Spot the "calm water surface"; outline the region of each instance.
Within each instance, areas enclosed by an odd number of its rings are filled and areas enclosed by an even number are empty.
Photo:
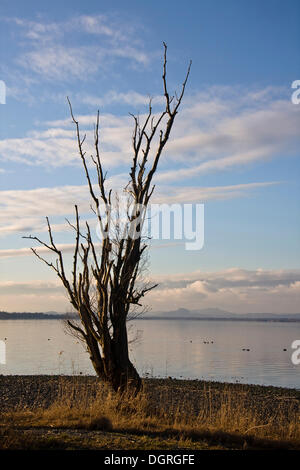
[[[130,336],[137,339],[130,344],[131,357],[140,373],[145,376],[208,379],[213,380],[271,385],[296,388],[300,389],[300,365],[293,365],[291,361],[292,350],[291,343],[300,337],[300,323],[240,322],[216,321],[148,320],[131,321]],[[65,334],[62,320],[0,320],[0,341],[6,338],[6,364],[0,364],[0,374],[94,374],[88,356],[81,344],[74,338]],[[242,351],[243,347],[251,351]]]

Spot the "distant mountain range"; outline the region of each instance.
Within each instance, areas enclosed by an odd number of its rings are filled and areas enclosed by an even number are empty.
[[[238,314],[215,308],[211,308],[195,310],[189,310],[184,308],[180,308],[173,311],[149,312],[140,319],[162,318],[160,319],[175,319],[208,320],[214,320],[259,321],[300,321],[300,313],[294,314],[255,313]]]
[[[281,322],[300,321],[300,313],[294,314],[254,313],[242,314],[238,314],[215,308],[211,308],[195,310],[189,310],[184,308],[180,308],[172,311],[149,312],[142,316],[137,318],[138,320],[160,319],[194,320],[208,320],[249,321],[279,321]],[[0,320],[11,319],[28,319],[45,320],[73,318],[77,318],[76,314],[64,314],[52,311],[46,312],[15,312],[11,313],[0,311]]]

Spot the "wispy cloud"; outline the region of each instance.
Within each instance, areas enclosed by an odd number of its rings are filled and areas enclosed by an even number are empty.
[[[179,203],[195,203],[204,202],[212,200],[226,200],[236,198],[244,197],[254,191],[263,188],[279,184],[278,182],[257,182],[253,183],[249,183],[224,186],[206,187],[184,186],[180,186],[162,185],[161,189],[153,194],[153,202],[160,203],[166,203],[170,204]]]
[[[22,257],[33,256],[31,248],[19,248],[15,249],[4,249],[0,250],[0,258],[15,258]],[[166,248],[183,245],[184,242],[165,242],[163,243],[159,243],[152,245],[151,249],[155,249],[154,250],[162,248],[166,249]],[[63,254],[70,253],[74,253],[74,249],[75,247],[74,243],[66,243],[62,244],[56,244],[57,248],[62,251]],[[41,246],[37,245],[36,241],[36,246],[32,246],[36,251],[40,255],[44,256],[44,254],[51,255],[48,248]],[[99,243],[94,243],[95,248],[98,248],[102,245]],[[57,229],[53,226],[53,232]]]
[[[78,155],[78,150],[76,142],[76,137],[74,129],[68,131],[62,128],[53,127],[44,131],[35,131],[29,132],[27,136],[22,138],[4,139],[0,141],[0,160],[22,163],[28,165],[38,165],[56,167],[80,165],[80,159]],[[103,124],[102,131],[101,148],[101,152],[103,164],[111,167],[115,167],[126,164],[130,161],[131,155],[131,128],[129,124],[129,118],[124,118],[118,127],[111,126],[107,127]],[[88,156],[94,152],[93,143],[93,134],[91,123],[95,123],[95,116],[89,116],[82,120],[82,136],[86,133],[87,137],[85,144],[85,148]],[[86,121],[91,125],[87,130],[83,125]],[[105,116],[101,121],[105,123]]]
[[[297,155],[300,143],[300,136],[298,131],[300,124],[300,116],[297,109],[287,100],[279,99],[265,102],[265,96],[262,92],[262,101],[257,98],[254,102],[249,99],[252,105],[245,108],[243,104],[246,97],[241,98],[236,96],[230,105],[225,97],[222,103],[212,101],[212,110],[209,102],[197,102],[196,98],[194,105],[186,107],[177,121],[172,140],[168,147],[168,153],[181,167],[161,173],[156,177],[161,181],[172,181],[181,178],[185,179],[205,173],[225,170],[280,156]],[[189,165],[182,165],[185,161]]]
[[[25,49],[15,60],[16,64],[24,69],[49,80],[63,81],[78,80],[88,80],[100,70],[106,70],[116,59],[125,58],[130,64],[148,65],[150,56],[145,52],[137,33],[138,27],[111,16],[105,15],[80,15],[60,22],[32,21],[16,17],[12,18],[6,18],[7,22],[12,23],[18,28],[19,36]],[[78,42],[78,34],[90,40]]]
[[[92,15],[81,15],[75,16],[60,22],[35,21],[17,17],[5,18],[6,22],[13,23],[22,29],[24,37],[28,38],[33,42],[53,42],[59,38],[63,38],[66,34],[73,32],[85,32],[90,35],[101,36],[107,37],[114,40],[115,42],[128,40],[129,36],[134,42],[138,42],[133,37],[136,31],[135,27],[111,15],[97,14]]]
[[[55,221],[52,225],[54,232],[63,232],[70,229],[66,222],[57,221],[57,218],[67,217],[72,219],[74,215],[74,204],[78,205],[82,216],[89,214],[89,222],[93,226],[97,224],[90,209],[90,199],[88,189],[86,185],[81,186],[65,186],[50,188],[41,188],[32,190],[0,191],[0,236],[4,237],[13,234],[23,235],[32,233],[36,234],[47,231],[45,216],[49,216]],[[276,182],[258,182],[252,183],[226,186],[206,187],[196,187],[184,186],[175,188],[170,186],[163,186],[153,194],[152,203],[195,203],[213,200],[222,200],[243,197],[256,190],[276,184]],[[118,191],[126,185],[126,174],[121,174],[107,180],[107,187]],[[25,255],[27,251],[9,250],[0,251],[0,257]]]
[[[34,281],[24,282],[4,281],[0,282],[0,294],[20,295],[37,296],[42,296],[49,295],[57,293],[63,293],[63,288],[59,280],[55,281]]]
[[[41,48],[31,51],[18,58],[17,63],[37,74],[43,75],[50,80],[61,80],[69,78],[75,79],[85,79],[89,76],[94,74],[98,71],[100,63],[105,57],[104,51],[96,48],[86,47],[71,47],[67,48],[59,45],[55,45],[42,49]]]
[[[157,181],[164,182],[189,179],[208,172],[216,172],[249,165],[256,162],[278,157],[287,157],[298,153],[300,145],[300,137],[299,133],[300,117],[297,107],[278,95],[279,91],[257,90],[255,98],[251,101],[249,96],[234,94],[232,89],[228,87],[224,89],[213,89],[187,98],[185,105],[177,120],[169,143],[161,161],[161,170],[156,176]],[[58,166],[75,165],[79,163],[73,126],[70,119],[46,122],[47,129],[39,131],[32,131],[25,137],[17,139],[5,139],[0,142],[0,159],[32,164]],[[132,156],[131,142],[132,130],[132,119],[128,116],[115,116],[104,112],[101,116],[101,153],[104,166],[113,167],[128,164]],[[125,93],[108,92],[102,99],[106,103],[120,101],[126,103],[132,100],[132,106],[147,103],[148,97],[132,92]],[[87,133],[86,149],[89,154],[92,150],[92,136],[91,129],[95,121],[95,115],[81,115],[77,117],[82,127],[82,131]],[[155,97],[158,106],[161,98]],[[90,97],[86,96],[82,99],[89,101]]]
[[[20,248],[18,249],[8,249],[0,250],[0,258],[12,258],[27,256],[32,256],[33,254],[30,248]],[[57,244],[57,248],[63,252],[63,253],[67,253],[75,251],[74,250],[74,244]],[[40,255],[47,254],[49,255],[49,250],[45,247],[36,247],[35,245],[36,252]],[[9,285],[9,281],[7,284],[6,283],[2,283],[2,285]]]
[[[125,104],[130,106],[130,108],[142,106],[143,110],[149,103],[149,96],[139,93],[135,91],[131,90],[127,92],[119,92],[115,90],[111,90],[102,96],[85,94],[80,94],[82,95],[76,97],[78,102],[93,107],[104,107],[109,106],[115,104]],[[152,98],[152,105],[154,106],[163,104],[165,98],[161,96],[156,96]]]

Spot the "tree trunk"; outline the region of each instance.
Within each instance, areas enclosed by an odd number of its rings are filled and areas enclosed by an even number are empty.
[[[110,381],[112,386],[115,391],[122,394],[126,392],[133,395],[137,395],[141,389],[142,385],[142,382],[140,377],[134,366],[128,358],[126,366],[119,367],[117,366],[114,370]]]
[[[126,324],[126,318],[122,316],[114,326],[114,331],[111,348],[112,350],[113,363],[112,380],[112,385],[115,391],[123,392],[128,391],[131,393],[136,394],[140,391],[142,383],[139,374],[129,358],[127,329]]]
[[[128,347],[128,343],[126,321],[121,324],[118,322],[114,329],[114,334],[113,338],[107,337],[107,341],[109,341],[109,353],[107,354],[100,353],[100,345],[91,335],[88,340],[89,344],[88,347],[92,364],[97,376],[102,380],[110,385],[114,391],[122,394],[125,392],[135,395],[141,390],[142,382],[140,377],[136,369],[129,358]]]

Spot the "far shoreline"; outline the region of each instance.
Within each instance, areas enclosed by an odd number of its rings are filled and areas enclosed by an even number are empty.
[[[189,316],[185,317],[167,316],[160,315],[162,316],[138,316],[129,320],[130,321],[151,321],[155,320],[174,321],[174,320],[181,321],[214,321],[218,322],[222,321],[227,322],[250,322],[293,323],[300,323],[300,317],[296,318],[272,317],[260,318],[258,317],[244,318],[240,316],[236,317],[203,317]],[[79,318],[74,315],[38,313],[16,313],[0,312],[0,320],[71,320],[75,320]]]

